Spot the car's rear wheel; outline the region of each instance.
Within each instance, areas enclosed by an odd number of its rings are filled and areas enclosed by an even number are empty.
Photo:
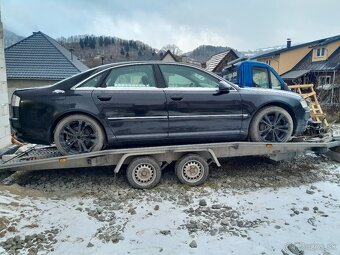
[[[293,132],[294,124],[292,118],[288,112],[284,109],[280,107],[274,106],[268,106],[259,111],[255,116],[252,121],[250,127],[249,134],[251,141],[258,142],[286,142],[290,140]]]
[[[54,141],[57,148],[63,155],[72,154],[76,154],[89,152],[98,151],[102,149],[105,141],[104,132],[99,124],[92,118],[85,115],[79,114],[75,114],[66,117],[61,120],[57,125],[54,132]]]

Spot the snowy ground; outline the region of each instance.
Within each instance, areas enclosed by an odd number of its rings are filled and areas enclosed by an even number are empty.
[[[109,168],[32,172],[16,176],[12,185],[0,187],[0,254],[187,254],[340,254],[340,165],[323,157],[309,154],[290,162],[274,163],[262,158],[254,158],[232,159],[224,162],[222,169],[212,167],[209,181],[204,186],[192,188],[181,185],[173,176],[171,167],[165,170],[161,184],[152,190],[141,191],[130,188],[126,182],[124,174],[120,174],[115,182]]]

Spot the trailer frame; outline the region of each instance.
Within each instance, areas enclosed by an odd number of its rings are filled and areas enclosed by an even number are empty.
[[[59,154],[55,146],[28,146],[26,150],[10,156],[8,160],[4,161],[0,164],[0,171],[24,171],[89,167],[108,166],[114,166],[114,173],[118,173],[124,164],[128,164],[133,158],[143,156],[149,156],[154,158],[161,164],[165,163],[168,164],[177,160],[187,153],[195,153],[208,160],[215,163],[219,168],[221,165],[218,159],[222,158],[248,156],[266,156],[275,161],[291,159],[297,155],[306,151],[314,151],[320,153],[324,153],[328,152],[330,148],[340,146],[340,140],[334,140],[326,142],[291,142],[287,143],[237,142],[204,143],[198,144],[169,145],[163,146],[145,147],[103,150],[101,151],[65,156]]]

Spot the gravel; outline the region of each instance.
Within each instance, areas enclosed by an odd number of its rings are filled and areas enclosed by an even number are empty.
[[[271,204],[266,204],[262,213],[250,218],[246,216],[246,212],[243,207],[230,203],[222,203],[216,199],[210,198],[217,193],[223,196],[233,196],[233,194],[242,194],[256,190],[267,188],[274,190],[283,187],[298,187],[305,184],[302,193],[306,189],[306,194],[313,195],[319,190],[315,183],[322,181],[340,183],[340,175],[329,172],[326,168],[318,166],[329,162],[326,158],[305,156],[291,161],[275,163],[265,158],[250,157],[239,159],[222,160],[223,165],[221,169],[212,165],[208,181],[201,187],[188,187],[179,183],[174,175],[171,165],[164,170],[161,183],[156,188],[149,190],[139,190],[131,188],[127,183],[123,170],[114,181],[111,168],[81,169],[74,169],[54,171],[42,171],[32,172],[19,176],[14,183],[23,189],[46,193],[62,201],[66,197],[93,198],[93,206],[89,206],[82,201],[76,203],[74,209],[98,221],[98,227],[93,237],[104,243],[116,244],[129,238],[124,232],[131,219],[138,218],[156,217],[164,211],[163,203],[170,203],[181,210],[186,217],[183,221],[174,222],[174,229],[183,230],[191,236],[190,248],[197,248],[197,235],[208,235],[220,239],[229,237],[250,238],[249,231],[256,231],[260,227],[271,225],[272,231],[282,231],[288,222],[273,222],[265,215],[277,213]],[[24,236],[15,235],[17,228],[13,218],[6,228],[0,244],[7,252],[16,251],[24,251],[28,254],[47,253],[53,250],[53,245],[57,242],[56,237],[63,228],[54,228],[41,232]],[[308,216],[303,220],[311,227],[317,227],[320,217],[328,217],[326,213],[322,212],[323,208],[311,205],[307,206],[301,202],[294,205],[288,205],[286,213],[291,216],[293,221],[302,216]],[[163,238],[170,238],[175,235],[175,231],[169,226],[161,226],[156,233]],[[304,254],[292,243],[287,249],[294,254]],[[91,239],[87,239],[83,246],[90,249],[96,243]],[[150,208],[140,208],[140,200],[147,204]],[[250,208],[259,206],[248,201]],[[327,198],[321,198],[330,200],[332,196],[327,194]]]

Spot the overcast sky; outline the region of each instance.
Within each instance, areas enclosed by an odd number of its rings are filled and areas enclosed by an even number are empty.
[[[109,35],[127,39],[140,40],[158,49],[167,44],[177,44],[184,52],[189,51],[202,44],[228,46],[241,50],[254,49],[285,44],[286,38],[292,38],[293,43],[300,43],[340,34],[340,0],[204,0],[73,0],[1,0],[1,15],[5,28],[22,36],[27,36],[39,30],[55,38],[81,34]]]

